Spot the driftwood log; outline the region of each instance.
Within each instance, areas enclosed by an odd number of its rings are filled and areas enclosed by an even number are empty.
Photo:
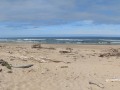
[[[28,68],[33,66],[33,64],[30,64],[30,65],[18,66],[11,66],[14,68]]]

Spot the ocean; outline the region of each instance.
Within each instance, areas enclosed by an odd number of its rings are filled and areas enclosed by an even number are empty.
[[[4,43],[7,42],[12,42],[10,43],[15,42],[19,43],[18,42],[20,43],[22,42],[29,43],[36,43],[51,44],[88,44],[103,45],[116,45],[118,44],[119,46],[120,42],[120,37],[14,37],[12,38],[0,38],[0,42]]]

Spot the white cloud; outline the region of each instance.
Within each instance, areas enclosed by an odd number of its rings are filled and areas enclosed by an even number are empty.
[[[114,23],[112,24],[120,23],[120,1],[118,0],[0,0],[0,20],[3,21],[14,21],[19,22],[17,21],[34,22],[38,21],[37,22],[43,25],[46,24],[46,25],[53,24],[59,24],[76,21],[85,20],[93,20],[94,22],[101,23]]]

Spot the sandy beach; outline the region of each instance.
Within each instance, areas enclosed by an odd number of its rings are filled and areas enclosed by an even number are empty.
[[[120,90],[120,45],[78,45],[70,44],[66,45],[48,44],[41,44],[41,47],[39,44],[13,43],[0,43],[0,90]]]

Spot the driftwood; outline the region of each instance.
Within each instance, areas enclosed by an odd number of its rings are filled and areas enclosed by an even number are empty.
[[[0,72],[2,72],[2,69],[0,69]]]
[[[56,49],[53,47],[42,47],[42,45],[40,44],[35,44],[30,47],[32,48],[41,49],[45,49],[54,50]]]
[[[61,66],[61,68],[68,68],[68,66]]]
[[[57,50],[55,48],[51,47],[44,47],[44,49],[55,50]]]
[[[106,50],[106,52],[104,53],[102,53],[98,56],[101,57],[108,57],[115,56],[120,57],[120,50],[118,49],[111,48],[111,49]]]
[[[73,49],[71,48],[67,48],[65,49],[70,51],[68,52],[72,52]]]
[[[18,66],[11,66],[14,68],[28,68],[33,66],[33,64],[30,64],[30,65]]]
[[[12,69],[12,67],[15,68],[28,68],[33,66],[33,64],[26,65],[22,66],[13,66],[7,62],[2,59],[1,58],[0,63],[1,65],[7,67],[8,69]],[[2,70],[1,68],[0,73]]]
[[[119,79],[115,78],[116,79],[106,79],[106,82],[120,82],[120,77]]]
[[[103,84],[95,78],[94,77],[90,75],[93,79],[95,81],[89,81],[89,82],[90,85],[94,85],[98,87],[103,89],[104,87],[105,89],[104,85],[105,84]]]
[[[36,44],[32,45],[32,48],[42,48],[41,45],[42,44]]]
[[[98,84],[93,82],[89,82],[89,84],[92,84],[97,86],[101,88],[105,88],[104,87],[102,84]]]
[[[2,59],[1,58],[0,63],[1,65],[7,67],[9,69],[11,69],[12,66],[7,62]]]
[[[72,53],[69,51],[59,51],[59,53]]]
[[[70,48],[66,48],[66,50],[59,51],[59,53],[72,53],[72,50],[74,49]]]

